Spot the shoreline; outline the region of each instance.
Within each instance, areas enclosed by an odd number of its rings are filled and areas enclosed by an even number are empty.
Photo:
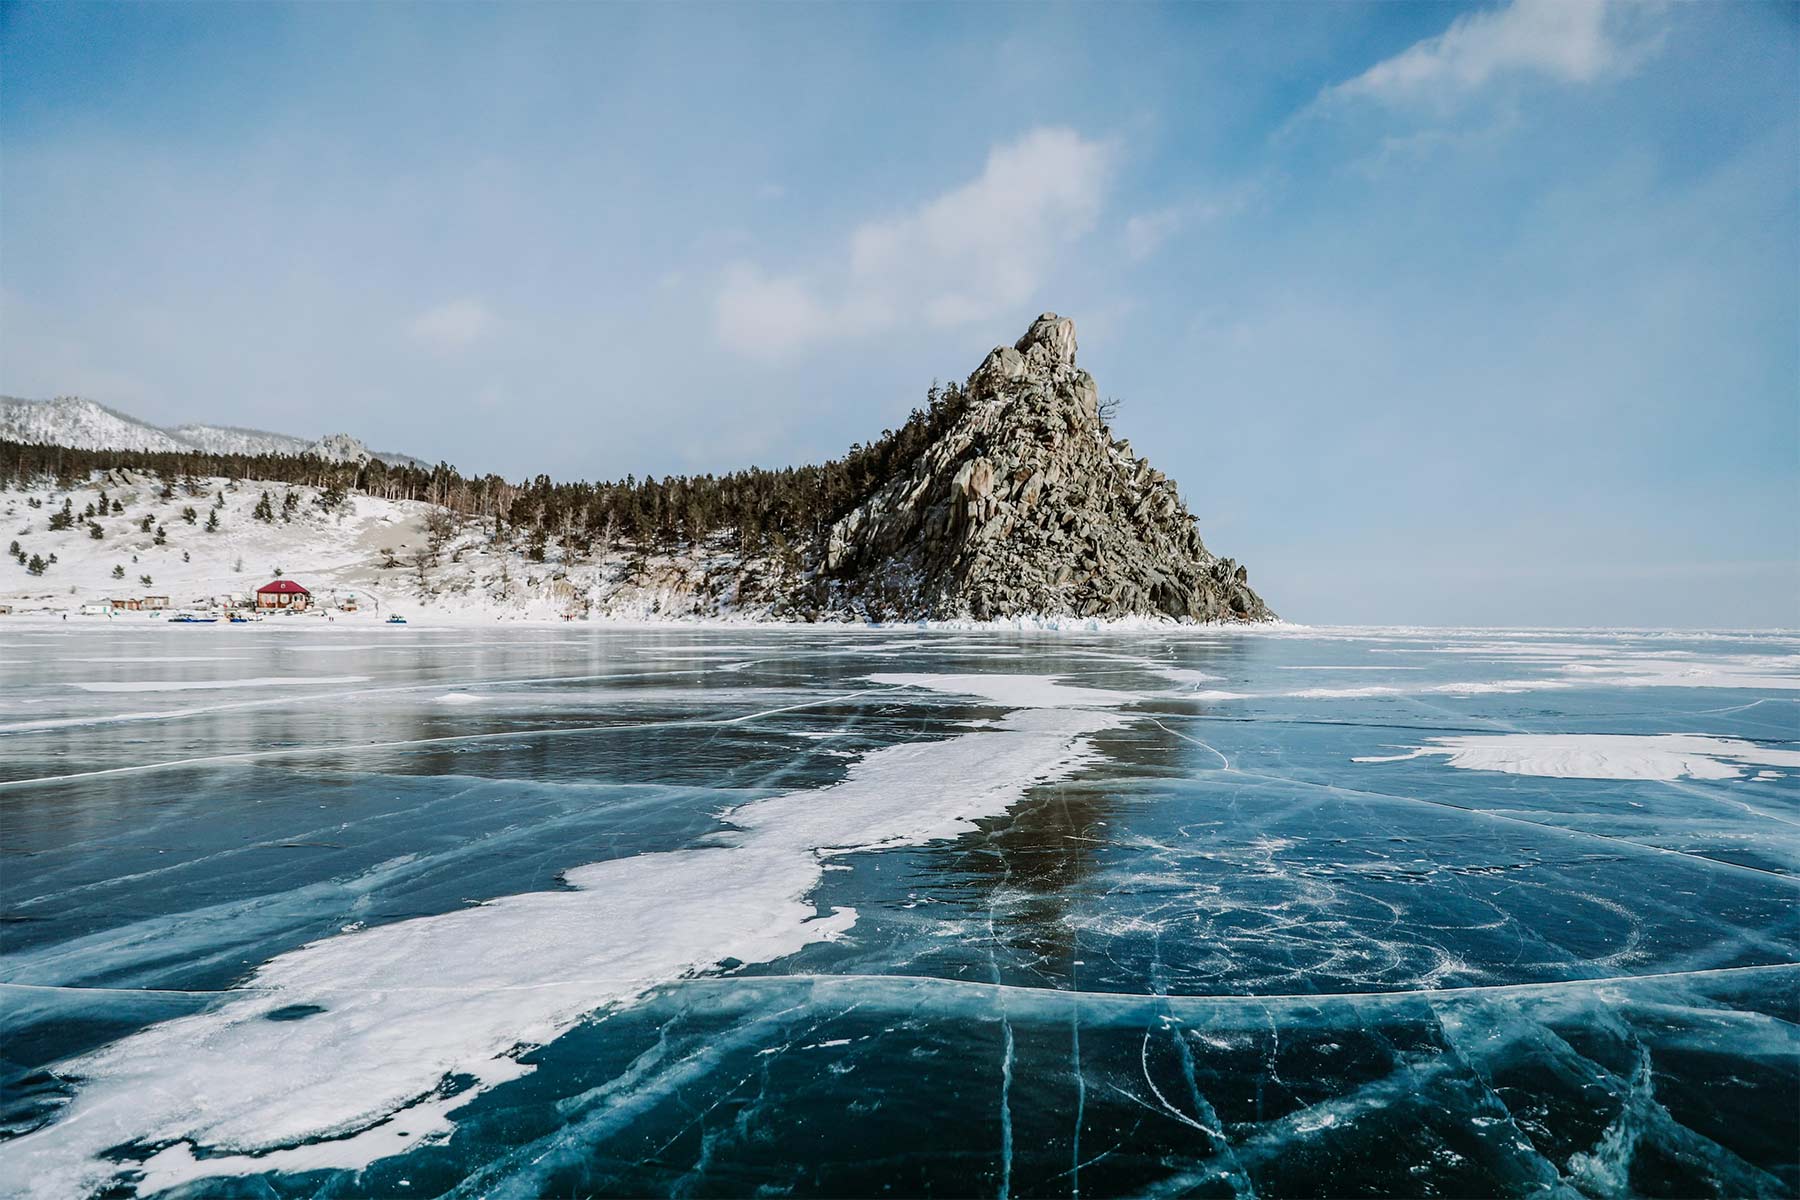
[[[863,633],[996,633],[1228,635],[1381,638],[1488,635],[1563,638],[1599,634],[1688,639],[1800,638],[1800,627],[1745,628],[1622,626],[1496,626],[1311,624],[1281,620],[1266,622],[1184,622],[1154,617],[1097,618],[1035,615],[991,620],[937,619],[885,622],[843,620],[785,621],[748,616],[594,616],[571,619],[530,616],[492,610],[427,611],[408,612],[405,626],[390,626],[384,613],[370,612],[271,616],[251,624],[278,629],[291,628],[315,633],[327,628],[379,626],[415,631],[501,627],[661,631],[694,630]],[[0,631],[10,626],[50,629],[143,628],[180,624],[162,616],[124,610],[116,616],[83,615],[69,610],[40,609],[0,614]]]

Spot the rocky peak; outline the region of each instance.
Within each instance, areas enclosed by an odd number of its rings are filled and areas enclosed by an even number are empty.
[[[1042,346],[1046,354],[1037,361],[1044,361],[1048,365],[1074,367],[1077,347],[1073,320],[1052,313],[1045,313],[1040,315],[1016,343],[1014,348],[1029,359],[1034,348]]]
[[[1045,312],[1016,343],[993,350],[967,381],[964,411],[936,443],[832,527],[825,550],[825,568],[834,579],[836,605],[863,606],[883,616],[987,619],[1028,614],[1095,616],[1159,615],[1196,620],[1268,620],[1273,615],[1248,586],[1245,568],[1208,552],[1173,483],[1111,434],[1099,416],[1095,380],[1077,365],[1074,321]]]
[[[1044,312],[1012,347],[996,347],[969,379],[969,388],[976,397],[985,401],[1008,398],[1019,390],[1019,385],[1030,385],[1041,393],[1065,390],[1085,411],[1089,420],[1097,420],[1097,391],[1092,377],[1075,366],[1077,345],[1073,320]]]
[[[324,436],[309,446],[305,453],[328,462],[367,464],[374,455],[362,441],[346,433],[337,433]]]

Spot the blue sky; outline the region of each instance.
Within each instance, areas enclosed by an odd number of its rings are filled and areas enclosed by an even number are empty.
[[[162,424],[201,419],[311,434],[337,430],[473,470],[592,478],[817,461],[902,420],[933,378],[959,378],[1046,308],[1077,319],[1083,363],[1124,407],[1115,427],[1179,482],[1213,549],[1239,558],[1276,609],[1297,621],[1800,626],[1800,7],[1516,1],[1497,4],[1069,5],[5,5],[0,13],[0,393],[86,395]]]

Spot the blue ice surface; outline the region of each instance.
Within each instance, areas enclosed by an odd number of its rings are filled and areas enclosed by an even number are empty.
[[[1058,632],[693,629],[56,629],[22,626],[0,648],[0,1020],[4,1020],[0,1138],[50,1140],[83,1082],[63,1064],[145,1028],[226,1002],[260,965],[318,940],[562,886],[571,867],[717,843],[726,810],[761,797],[828,789],[870,753],[966,735],[1010,710],[972,695],[871,683],[871,674],[1027,674],[1136,695],[1086,764],[959,836],[835,857],[812,902],[857,913],[851,934],[770,962],[722,961],[518,1051],[532,1071],[468,1096],[449,1135],[362,1169],[199,1177],[183,1194],[1420,1195],[1791,1195],[1800,1190],[1800,909],[1795,905],[1800,772],[1745,765],[1733,779],[1574,778],[1455,767],[1442,756],[1400,757],[1436,738],[1533,734],[1732,738],[1775,753],[1800,749],[1794,637],[1531,631]],[[110,1186],[131,1192],[137,1164],[167,1144],[147,1137],[112,1154]],[[169,689],[230,679],[292,679],[243,688]],[[316,1005],[273,1013],[301,1029]]]

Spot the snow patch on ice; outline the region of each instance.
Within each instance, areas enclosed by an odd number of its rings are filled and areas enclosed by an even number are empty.
[[[1056,676],[1016,674],[926,674],[882,673],[867,676],[874,683],[923,688],[942,693],[979,697],[1007,707],[1113,706],[1135,702],[1141,698],[1133,693],[1060,684]]]
[[[1398,762],[1426,756],[1445,756],[1452,767],[1526,775],[1566,778],[1672,780],[1686,777],[1712,780],[1741,778],[1746,765],[1800,767],[1800,751],[1770,749],[1745,740],[1690,734],[1634,735],[1542,734],[1511,734],[1442,737],[1402,755],[1355,757],[1358,763]]]
[[[1800,657],[1779,655],[1731,655],[1699,661],[1676,657],[1648,657],[1622,656],[1602,662],[1582,661],[1565,664],[1560,670],[1580,683],[1635,687],[1680,687],[1800,690]]]
[[[802,791],[749,803],[727,813],[727,821],[744,831],[746,846],[800,843],[823,854],[833,855],[953,837],[976,829],[975,819],[1004,812],[1030,785],[1063,776],[1090,759],[1085,736],[1120,724],[1120,717],[1085,710],[1040,708],[1015,711],[983,731],[943,740],[902,744],[868,755],[852,767],[845,782],[822,791]]]
[[[658,985],[723,963],[769,961],[842,935],[858,917],[845,907],[821,916],[811,899],[834,855],[954,836],[1016,804],[1031,785],[1065,777],[1096,757],[1090,736],[1126,719],[1091,707],[1126,703],[1133,695],[1057,685],[1049,677],[899,676],[890,681],[964,694],[1028,699],[1040,705],[945,740],[896,746],[866,754],[836,786],[752,801],[728,812],[716,845],[598,862],[565,872],[565,889],[508,896],[468,908],[327,937],[269,961],[217,1008],[156,1024],[57,1068],[81,1086],[56,1123],[0,1145],[0,1193],[46,1197],[88,1194],[120,1172],[104,1152],[124,1144],[164,1146],[142,1164],[141,1191],[156,1191],[208,1177],[328,1169],[354,1170],[450,1134],[453,1113],[476,1094],[531,1071],[515,1051],[553,1040],[596,1009],[628,1003]],[[293,1005],[317,1010],[301,1021],[268,1019]],[[473,1081],[453,1096],[443,1086],[454,1076]]]
[[[1191,689],[1198,689],[1200,684],[1221,681],[1223,677],[1215,674],[1186,668],[1156,666],[1149,668],[1153,673],[1169,680],[1185,685]]]
[[[1378,696],[1403,694],[1403,689],[1391,686],[1366,686],[1343,688],[1313,688],[1297,690],[1282,694],[1290,698],[1321,699],[1368,698]]]

